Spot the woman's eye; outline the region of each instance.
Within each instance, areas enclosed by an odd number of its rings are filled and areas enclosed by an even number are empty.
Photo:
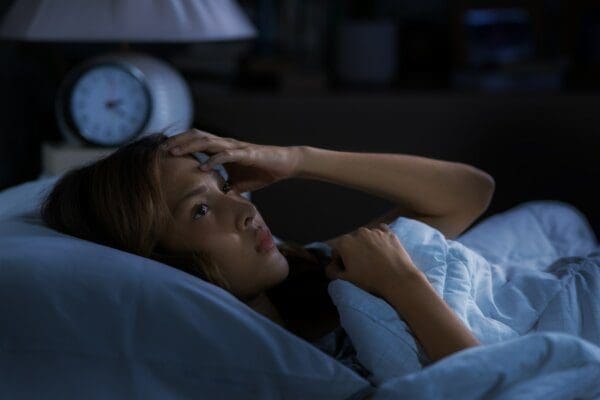
[[[202,203],[195,208],[196,212],[194,214],[194,219],[198,219],[197,216],[200,215],[205,215],[208,207],[205,203]],[[228,179],[224,184],[221,190],[225,193],[226,193],[233,189],[231,189],[231,180]],[[200,211],[203,211],[203,213],[199,215]]]
[[[207,205],[203,203],[202,203],[195,208],[196,212],[195,211],[193,219],[198,219],[197,216],[201,214],[199,214],[200,210],[203,210],[203,213],[200,215],[205,215],[206,213]]]
[[[224,193],[226,193],[230,191],[231,189],[231,180],[229,179],[227,180],[226,180],[223,186],[224,190],[223,188]]]

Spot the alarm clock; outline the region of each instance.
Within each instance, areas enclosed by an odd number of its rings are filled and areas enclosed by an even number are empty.
[[[71,70],[60,85],[55,104],[56,115],[60,132],[65,141],[70,144],[103,147],[117,147],[146,134],[161,132],[169,135],[189,129],[193,119],[193,105],[191,93],[187,84],[181,75],[167,63],[153,57],[136,53],[113,53],[92,58]]]

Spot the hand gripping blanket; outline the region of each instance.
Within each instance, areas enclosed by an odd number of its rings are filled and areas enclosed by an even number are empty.
[[[368,380],[384,389],[373,399],[386,398],[384,393],[392,394],[392,399],[410,393],[407,398],[422,398],[418,394],[464,394],[464,398],[497,398],[513,393],[539,394],[539,398],[548,398],[548,390],[554,388],[564,395],[584,390],[592,398],[600,395],[600,271],[600,249],[596,238],[584,216],[571,205],[555,201],[538,201],[526,203],[484,221],[457,240],[447,240],[439,230],[417,220],[401,217],[389,224],[417,267],[421,269],[437,292],[481,342],[482,346],[463,350],[432,364],[405,322],[387,302],[344,280],[334,280],[329,285],[329,293],[340,314],[340,321],[357,351],[357,358],[372,374]]]

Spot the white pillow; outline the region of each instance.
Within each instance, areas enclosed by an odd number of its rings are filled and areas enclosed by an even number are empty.
[[[58,176],[25,183],[0,192],[0,369],[0,393],[9,398],[180,398],[332,399],[362,399],[374,389],[370,383],[349,368],[250,308],[226,291],[187,273],[156,261],[56,232],[43,225],[37,207]]]

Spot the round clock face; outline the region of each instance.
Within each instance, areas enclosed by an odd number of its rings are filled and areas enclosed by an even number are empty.
[[[69,105],[69,109],[72,122],[80,135],[86,140],[92,143],[108,146],[119,145],[138,134],[147,122],[150,111],[150,100],[148,92],[141,79],[126,69],[118,65],[99,65],[88,70],[79,77],[72,87]]]

